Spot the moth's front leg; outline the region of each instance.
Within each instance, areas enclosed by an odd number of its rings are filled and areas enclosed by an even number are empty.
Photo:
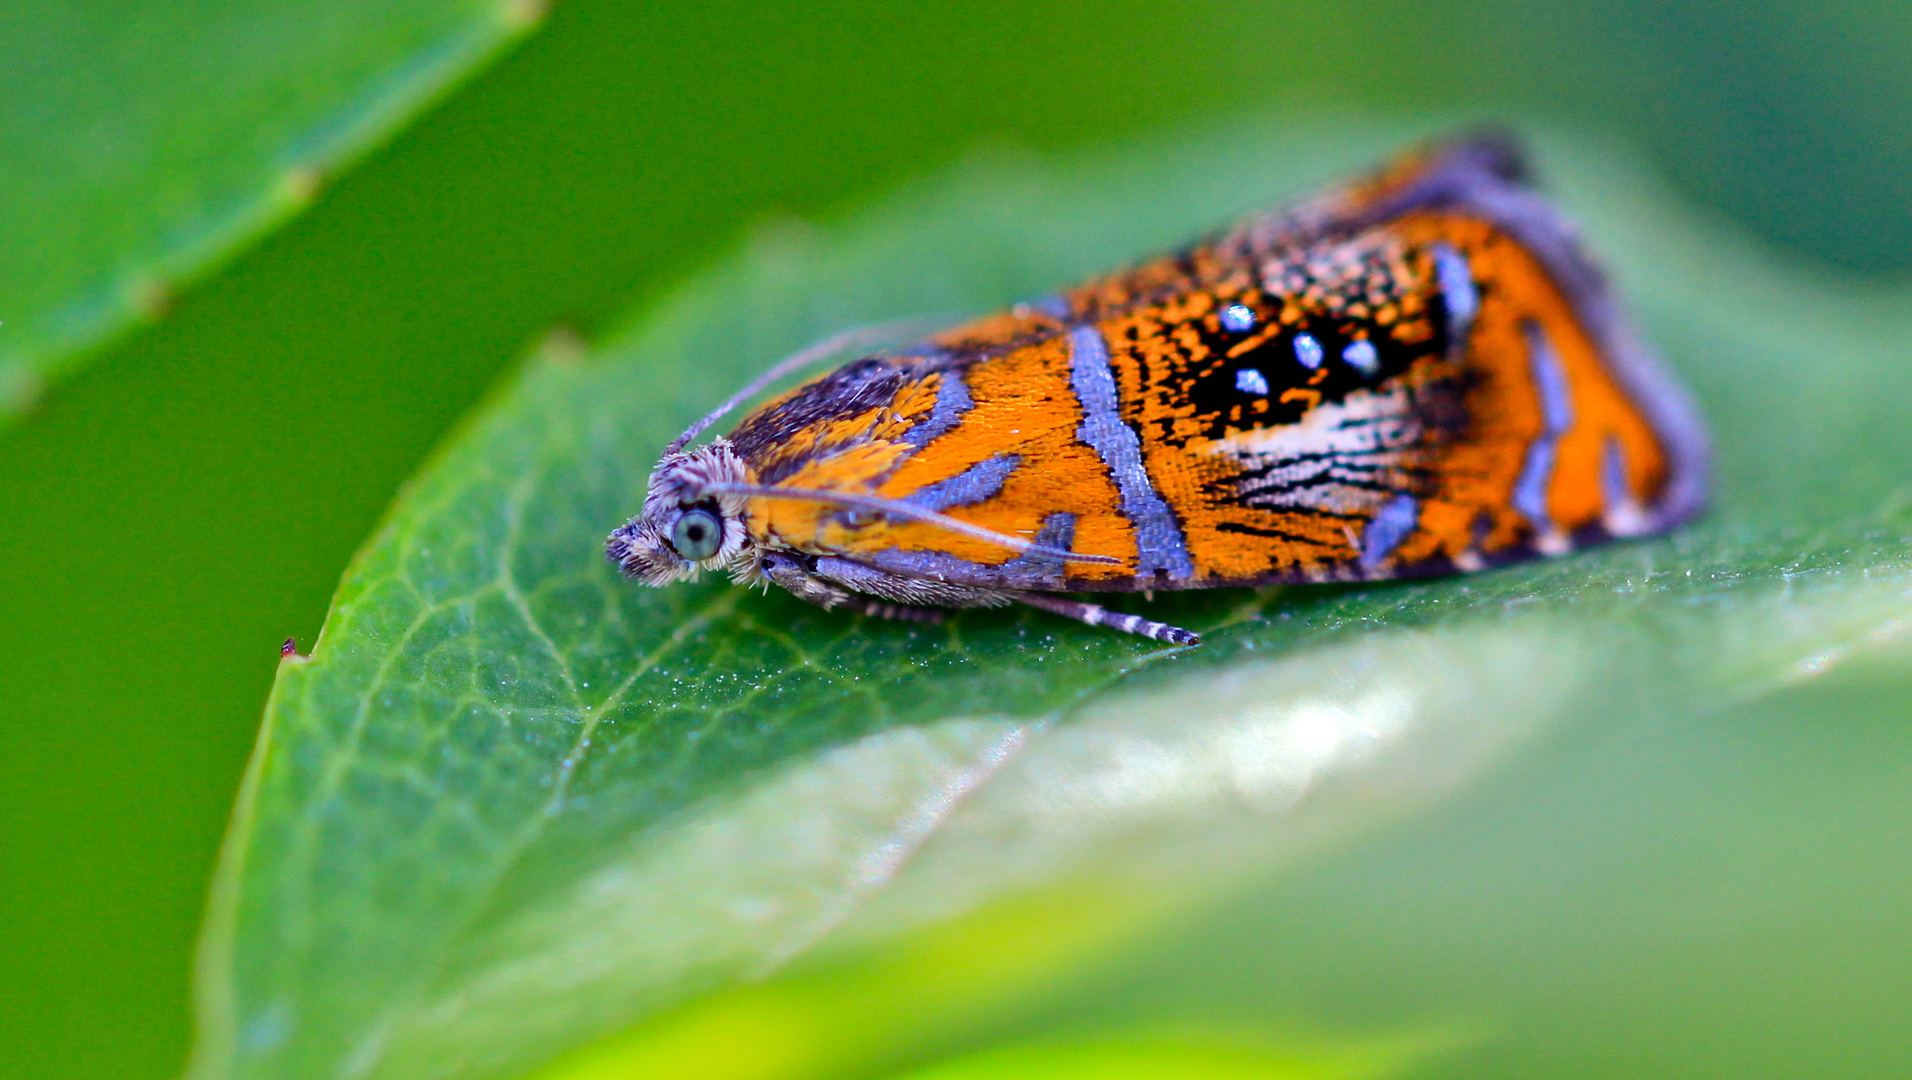
[[[798,598],[816,605],[826,610],[832,610],[842,606],[851,599],[851,593],[811,574],[798,557],[776,552],[763,555],[760,565],[762,573],[771,581]]]
[[[841,609],[882,618],[932,623],[941,621],[947,613],[939,609],[914,607],[891,603],[877,597],[854,593],[815,575],[799,557],[773,551],[762,558],[761,569],[765,576],[797,597],[827,610]]]

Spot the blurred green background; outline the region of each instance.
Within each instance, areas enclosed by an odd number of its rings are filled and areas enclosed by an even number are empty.
[[[19,1077],[159,1077],[177,1073],[186,1048],[189,953],[218,841],[283,638],[311,641],[342,568],[421,456],[537,336],[559,324],[590,331],[692,271],[766,219],[834,215],[983,144],[1085,147],[1178,125],[1212,125],[1270,109],[1546,116],[1628,139],[1696,200],[1826,273],[1898,275],[1912,262],[1912,15],[1889,3],[1247,3],[704,4],[673,7],[579,0],[557,3],[543,28],[327,190],[312,209],[182,296],[164,320],[101,351],[0,440],[0,844],[1,1061]],[[1749,785],[1825,784],[1905,752],[1895,716],[1878,716],[1863,746],[1810,748],[1806,779],[1748,775]],[[1366,913],[1360,893],[1276,903],[1270,935],[1347,934]],[[1904,974],[1865,968],[1862,941],[1850,953],[1756,976],[1871,981],[1870,1004],[1904,999]],[[1542,958],[1456,956],[1426,955],[1433,970],[1521,985]],[[1421,885],[1451,890],[1427,908],[1488,921],[1494,906],[1451,870]],[[1686,1023],[1724,1048],[1747,1018],[1656,1016],[1642,1025]],[[1366,926],[1373,950],[1397,953],[1437,934],[1383,922]],[[1197,978],[1190,967],[1248,960],[1169,951],[1164,980]],[[1780,699],[1761,707],[1775,731],[1809,722],[1811,710]],[[1351,922],[1326,927],[1282,920],[1286,911],[1347,910]],[[1651,819],[1667,793],[1650,788],[1613,811]],[[1469,839],[1405,857],[1467,864]],[[1344,973],[1319,972],[1292,993],[1333,996]],[[1562,1056],[1618,1055],[1615,1042],[1591,1039]],[[48,44],[74,64],[91,62],[83,41]],[[1352,889],[1330,873],[1293,888]],[[1520,906],[1574,919],[1570,904]],[[1863,1060],[1892,1060],[1876,1039]]]

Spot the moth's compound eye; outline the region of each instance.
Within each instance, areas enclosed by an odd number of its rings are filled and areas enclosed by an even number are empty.
[[[702,561],[715,556],[720,548],[723,534],[721,521],[716,514],[704,509],[692,509],[685,512],[674,525],[671,535],[671,544],[680,556],[691,561]]]

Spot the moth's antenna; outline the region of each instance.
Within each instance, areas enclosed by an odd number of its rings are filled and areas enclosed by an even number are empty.
[[[946,324],[946,320],[916,319],[894,321],[850,329],[831,336],[777,363],[690,427],[666,448],[663,457],[679,450],[721,417],[777,380],[791,373],[845,351],[874,347],[894,339],[905,332],[926,333]]]
[[[1003,546],[1022,553],[1045,556],[1069,562],[1122,565],[1122,559],[1109,556],[1078,553],[1037,543],[979,526],[898,500],[882,497],[816,489],[796,489],[755,485],[725,483],[708,486],[702,490],[712,493],[732,493],[760,497],[822,502],[905,518]]]

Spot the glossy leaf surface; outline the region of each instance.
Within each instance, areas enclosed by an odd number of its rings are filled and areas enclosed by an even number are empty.
[[[636,507],[657,449],[710,403],[776,357],[834,329],[900,316],[983,311],[1166,246],[1297,188],[1344,174],[1410,137],[1404,130],[1277,127],[1056,163],[990,157],[839,227],[778,226],[598,350],[556,340],[423,471],[349,572],[314,655],[283,667],[232,835],[204,955],[199,1076],[510,1076],[622,1028],[625,1034],[552,1064],[552,1075],[662,1074],[673,1061],[730,1061],[729,1076],[812,1076],[933,1057],[939,1040],[988,1040],[1003,1016],[1090,964],[1120,964],[1120,945],[1311,851],[1337,850],[1549,737],[1615,721],[1683,723],[1802,685],[1849,659],[1898,647],[1912,581],[1904,465],[1912,450],[1897,400],[1870,391],[1903,365],[1904,305],[1783,276],[1731,237],[1695,224],[1607,151],[1546,140],[1541,165],[1702,403],[1719,440],[1719,509],[1679,535],[1466,578],[1398,586],[1159,597],[1151,609],[1209,635],[1203,648],[1178,653],[1027,612],[972,613],[933,629],[845,618],[712,582],[654,591],[619,582],[598,553],[603,534]],[[1861,464],[1826,453],[1858,442],[1874,450]]]

